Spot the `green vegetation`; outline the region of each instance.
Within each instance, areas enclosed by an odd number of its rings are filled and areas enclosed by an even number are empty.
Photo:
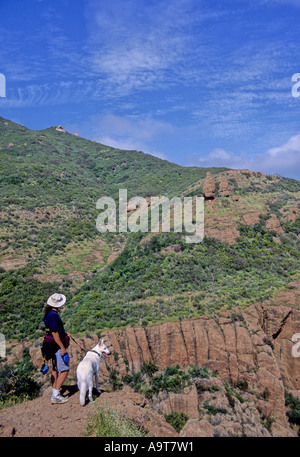
[[[37,336],[33,329],[38,327],[37,322],[42,316],[37,304],[45,300],[50,288],[52,293],[57,287],[56,279],[65,289],[75,291],[79,285],[89,280],[89,275],[104,267],[110,255],[126,242],[127,235],[101,234],[97,231],[95,222],[99,212],[96,208],[97,201],[103,194],[117,199],[120,187],[128,190],[128,199],[134,196],[164,195],[170,197],[182,192],[195,182],[202,182],[208,169],[213,175],[226,169],[222,168],[201,169],[196,167],[185,168],[137,151],[124,151],[97,143],[66,133],[59,132],[53,127],[40,131],[34,131],[0,117],[0,188],[1,196],[0,211],[1,223],[0,264],[10,263],[13,270],[6,273],[1,270],[1,278],[4,282],[1,305],[0,324],[7,338],[33,338]],[[28,316],[29,324],[25,331],[24,324],[24,314]],[[34,307],[37,312],[35,319],[32,312]],[[38,285],[37,280],[47,281]],[[21,316],[23,321],[18,325]],[[33,298],[29,293],[31,289]]]
[[[72,281],[66,277],[62,284],[68,299],[68,306],[64,312],[64,320],[69,331],[74,333],[134,325],[149,325],[167,320],[197,317],[203,315],[212,315],[221,309],[231,309],[237,306],[242,308],[257,301],[263,301],[270,297],[277,288],[286,286],[298,269],[299,263],[299,253],[293,237],[292,230],[296,230],[298,222],[289,224],[290,233],[282,235],[282,244],[277,244],[263,225],[259,224],[251,227],[241,226],[239,240],[235,245],[230,245],[206,238],[201,244],[187,244],[181,234],[159,234],[144,242],[141,234],[131,234],[123,253],[109,266],[98,273],[96,272],[84,286],[77,290],[72,289]],[[39,282],[34,276],[38,271],[33,262],[22,269],[8,271],[0,270],[0,319],[2,331],[8,338],[24,339],[41,337],[43,330],[43,307],[48,296],[61,285],[61,282]],[[174,245],[178,246],[178,252],[164,253],[165,248]],[[240,318],[237,314],[232,316],[233,321]]]
[[[14,365],[10,365],[6,364],[3,368],[0,369],[0,409],[4,407],[11,406],[16,403],[35,398],[39,395],[41,385],[35,380],[36,374],[36,370],[29,355],[29,351],[26,347],[23,352],[23,359]]]
[[[52,294],[54,290],[58,290],[59,284],[54,282],[41,283],[32,277],[35,270],[29,267],[26,267],[18,270],[12,270],[5,272],[2,268],[0,272],[0,312],[1,332],[5,334],[6,339],[16,338],[22,340],[37,338],[42,335],[43,327],[43,309],[48,297]],[[69,296],[68,291],[70,284],[65,281],[64,286],[65,295]]]
[[[296,397],[294,396],[290,393],[286,392],[285,395],[285,404],[288,409],[287,415],[289,420],[290,424],[295,424],[299,426],[300,426],[300,400]],[[299,427],[298,435],[300,436],[300,429]]]
[[[113,390],[118,390],[122,388],[124,384],[129,385],[135,391],[144,395],[149,400],[151,400],[161,392],[165,392],[182,393],[185,387],[190,387],[194,383],[201,378],[209,378],[218,376],[218,372],[215,370],[210,370],[205,367],[192,366],[184,368],[181,368],[178,364],[161,371],[154,365],[150,373],[144,370],[145,365],[149,365],[144,362],[141,371],[137,372],[128,373],[121,378],[117,370],[113,370],[113,378],[110,370],[109,375],[109,383]]]
[[[292,238],[287,235],[282,236],[282,244],[277,244],[267,229],[261,223],[251,227],[240,226],[240,238],[236,244],[231,245],[206,238],[201,244],[187,244],[181,234],[161,234],[141,243],[142,235],[132,234],[123,252],[114,263],[93,277],[89,282],[81,288],[65,313],[69,328],[74,332],[119,327],[129,325],[147,325],[172,319],[191,318],[203,315],[212,315],[221,309],[231,309],[237,306],[242,308],[255,302],[265,300],[271,296],[275,289],[286,285],[297,271],[299,264],[299,252]],[[179,252],[164,253],[165,248],[175,245],[179,247]]]
[[[212,415],[216,415],[218,413],[222,414],[226,414],[228,411],[224,408],[218,408],[214,406],[207,403],[205,403],[204,406],[204,410],[206,410],[208,414]]]
[[[183,413],[174,412],[166,415],[165,416],[166,421],[172,425],[175,430],[179,433],[180,431],[184,426],[188,420],[189,419],[187,415]]]
[[[151,398],[155,395],[162,391],[177,393],[183,392],[184,387],[190,385],[190,378],[189,374],[185,373],[185,369],[181,369],[179,365],[174,366],[176,367],[169,367],[164,370],[163,373],[153,376],[150,380],[150,386],[145,393],[146,398]]]
[[[97,411],[90,417],[87,428],[87,434],[98,437],[141,437],[146,436],[147,432],[140,423],[134,420],[129,419],[125,416],[119,411],[114,410],[109,407],[102,406],[97,408]]]
[[[140,233],[118,234],[99,234],[94,223],[97,217],[96,200],[104,194],[117,198],[120,187],[128,189],[128,199],[134,196],[164,195],[170,198],[176,195],[201,195],[204,177],[209,170],[214,177],[223,172],[224,168],[185,168],[137,151],[123,151],[57,131],[54,127],[41,131],[33,131],[0,117],[0,152],[1,230],[0,262],[11,262],[13,269],[0,270],[0,326],[6,338],[33,339],[43,335],[43,306],[48,296],[60,287],[67,296],[68,302],[64,316],[67,329],[74,333],[134,325],[146,326],[165,321],[215,314],[220,309],[242,308],[256,301],[262,301],[270,297],[275,289],[286,285],[299,266],[299,221],[280,220],[284,231],[279,245],[265,226],[271,211],[279,216],[297,205],[300,184],[294,180],[244,172],[228,178],[232,191],[241,196],[247,208],[266,208],[260,219],[260,223],[249,227],[240,225],[240,238],[234,246],[206,238],[203,242],[194,245],[185,243],[185,234],[162,234],[148,238]],[[114,262],[107,265],[110,255],[126,247]],[[223,207],[221,198],[218,202],[218,211],[226,214],[228,205]]]

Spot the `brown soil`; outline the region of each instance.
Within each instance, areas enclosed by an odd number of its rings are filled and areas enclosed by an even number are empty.
[[[74,386],[63,387],[62,394],[69,397],[69,401],[63,404],[53,405],[50,400],[52,388],[48,388],[44,393],[42,397],[14,406],[0,410],[0,437],[82,437],[87,436],[87,425],[90,417],[96,412],[98,407],[102,406],[109,407],[115,410],[120,411],[120,415],[138,421],[153,436],[178,436],[177,432],[165,421],[164,416],[153,411],[149,403],[144,397],[128,388],[124,390],[116,392],[108,392],[102,391],[101,395],[94,395],[95,402],[92,404],[87,400],[86,404],[83,408],[79,403],[79,393],[75,384]]]

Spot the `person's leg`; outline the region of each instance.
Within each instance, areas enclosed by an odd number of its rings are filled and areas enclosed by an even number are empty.
[[[55,404],[64,403],[68,401],[68,398],[60,395],[60,390],[68,374],[68,370],[56,374],[58,375],[57,376],[52,392],[51,403]]]
[[[54,367],[52,370],[51,376],[51,380],[52,388],[56,389],[55,388],[58,376],[58,374],[56,370],[55,369]]]
[[[60,372],[58,375],[56,382],[56,387],[54,387],[58,390],[60,390],[69,372],[69,370],[65,370],[67,371]]]
[[[52,361],[51,384],[52,384],[52,398],[58,395],[59,391],[57,391],[56,386],[58,377],[58,373],[56,367],[56,361],[54,358]]]
[[[60,352],[57,352],[54,360],[52,374],[51,378],[53,390],[52,388],[52,395],[51,402],[54,403],[63,403],[67,401],[69,400],[67,398],[63,398],[60,394],[60,390],[68,374],[69,370],[59,371],[63,369],[61,365],[62,365],[61,356],[60,357]]]

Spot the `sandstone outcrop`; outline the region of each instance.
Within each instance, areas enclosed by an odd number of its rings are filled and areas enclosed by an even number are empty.
[[[66,133],[67,133],[65,129],[60,125],[56,127],[55,130],[59,132]]]
[[[241,223],[245,225],[251,225],[259,223],[260,221],[259,215],[263,212],[260,211],[251,211],[253,212],[245,213],[243,216],[241,220]]]
[[[270,218],[266,221],[266,228],[271,231],[275,232],[276,234],[280,234],[284,233],[283,229],[282,229],[279,221],[277,216],[275,214],[271,214]]]
[[[205,228],[205,236],[212,238],[213,238],[219,241],[224,242],[231,244],[234,244],[237,240],[240,235],[240,233],[233,223],[232,222],[225,226],[213,227],[206,225]]]
[[[191,419],[199,419],[198,400],[198,396],[197,391],[195,386],[190,387],[186,387],[182,393],[165,392],[160,392],[158,396],[153,399],[154,405],[154,409],[166,415],[170,414],[175,411],[187,415]]]
[[[220,197],[229,197],[231,194],[231,189],[227,180],[224,176],[220,176],[219,179],[219,190],[218,190]]]
[[[203,184],[203,195],[205,199],[214,199],[215,197],[215,182],[210,172],[207,172],[206,177]]]
[[[298,219],[296,218],[300,218],[300,208],[294,207],[289,207],[287,208],[282,209],[279,211],[283,214],[282,219],[285,221],[289,221],[294,222]]]

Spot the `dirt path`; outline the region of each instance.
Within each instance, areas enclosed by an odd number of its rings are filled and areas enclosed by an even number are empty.
[[[88,415],[91,411],[94,405],[88,403],[86,407],[80,407],[78,397],[78,392],[74,392],[74,388],[67,389],[62,393],[69,396],[69,401],[61,405],[52,405],[50,400],[52,388],[46,390],[43,396],[34,400],[1,410],[0,413],[0,436],[35,437],[66,437],[84,436],[86,432],[86,423]]]
[[[133,419],[139,422],[150,432],[150,436],[163,436],[170,437],[178,435],[172,426],[165,421],[164,416],[154,411],[147,400],[143,396],[128,389],[116,392],[102,392],[100,396],[95,397],[95,404],[88,403],[82,408],[79,403],[79,393],[76,386],[69,386],[62,389],[63,395],[68,395],[69,401],[61,405],[52,405],[50,401],[51,393],[52,389],[50,388],[45,391],[42,397],[11,407],[0,410],[0,437],[7,437],[11,436],[20,437],[82,437],[87,436],[87,423],[90,415],[94,413],[100,405],[110,406],[112,409],[120,411],[122,416]]]

